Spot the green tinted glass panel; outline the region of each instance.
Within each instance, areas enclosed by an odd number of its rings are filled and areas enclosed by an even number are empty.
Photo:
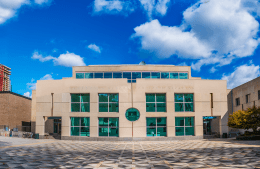
[[[186,102],[193,102],[193,94],[184,94],[185,103]]]
[[[99,136],[108,136],[108,128],[99,128]]]
[[[81,127],[80,137],[81,136],[90,136],[89,127]]]
[[[155,94],[146,94],[146,102],[155,102]]]
[[[80,112],[80,103],[71,103],[71,112]]]
[[[113,78],[122,78],[122,72],[114,72],[113,74]]]
[[[179,73],[179,79],[188,79],[188,73]]]
[[[84,77],[84,73],[76,73],[76,79],[83,79]]]
[[[131,79],[131,72],[123,72],[123,78]]]
[[[89,118],[87,117],[82,117],[81,120],[81,126],[89,126],[90,122],[89,124]]]
[[[157,136],[166,136],[167,135],[166,128],[167,127],[157,127]]]
[[[108,126],[108,118],[99,118],[99,126]]]
[[[108,112],[108,103],[99,103],[99,112]]]
[[[119,132],[118,128],[109,128],[109,137],[118,137],[119,136]]]
[[[81,94],[80,98],[81,96],[81,102],[89,102],[90,99],[89,94]]]
[[[183,108],[184,104],[182,103],[175,103],[175,112],[183,112],[184,110],[184,106]]]
[[[112,78],[112,73],[104,73],[104,78]]]
[[[71,136],[79,136],[79,133],[80,127],[71,127]]]
[[[108,102],[108,94],[99,94],[99,102]]]
[[[157,126],[166,126],[166,118],[164,117],[160,117],[162,118],[157,118]]]
[[[141,72],[132,72],[132,79],[134,79],[141,78]]]
[[[170,79],[178,79],[178,73],[170,73]]]
[[[81,103],[81,112],[90,112],[90,104],[88,103]]]
[[[156,136],[156,128],[151,128],[147,127],[147,137],[151,137]]]
[[[183,94],[175,94],[175,102],[183,102]]]
[[[176,127],[176,136],[184,136],[184,127]]]
[[[184,126],[184,117],[175,117],[175,126]]]
[[[164,79],[169,79],[169,72],[161,72],[161,78]]]
[[[194,117],[185,117],[185,126],[194,126]]]
[[[103,78],[103,73],[94,73],[94,78]]]
[[[161,79],[160,78],[160,72],[151,72],[151,78]]]
[[[155,126],[156,126],[156,118],[146,118],[146,120],[147,124],[146,122],[147,127],[150,126],[148,127]]]
[[[194,135],[194,127],[185,127],[185,135]]]
[[[151,78],[151,73],[149,72],[142,72],[142,78]]]
[[[185,111],[188,112],[188,111],[193,112],[193,103],[185,103]]]
[[[156,94],[156,102],[166,102],[166,94]]]
[[[109,126],[114,127],[118,127],[119,125],[119,119],[117,118],[109,118]]]
[[[139,119],[140,115],[139,111],[138,110],[134,108],[131,108],[127,110],[125,116],[126,114],[126,119],[130,121],[135,121]]]
[[[146,103],[146,112],[155,112],[155,103]]]
[[[71,126],[80,126],[80,117],[71,117]]]
[[[109,112],[119,112],[118,103],[109,103]]]
[[[118,102],[118,94],[109,94],[109,102]]]
[[[85,73],[85,78],[90,79],[88,78],[93,78],[93,73]]]
[[[80,94],[71,94],[71,102],[80,102]]]
[[[166,112],[166,103],[157,103],[157,112]]]

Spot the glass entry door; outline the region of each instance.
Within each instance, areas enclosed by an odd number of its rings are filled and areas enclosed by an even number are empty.
[[[207,120],[205,118],[203,121],[203,131],[204,135],[211,135],[211,120]]]
[[[61,134],[61,119],[54,119],[54,133]]]

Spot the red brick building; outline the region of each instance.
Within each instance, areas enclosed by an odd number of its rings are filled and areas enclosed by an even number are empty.
[[[0,64],[0,91],[10,91],[11,86],[10,85],[10,77],[9,77],[11,74],[10,70],[12,69],[4,65]]]

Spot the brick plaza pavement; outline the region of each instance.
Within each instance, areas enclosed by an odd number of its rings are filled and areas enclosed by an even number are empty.
[[[134,169],[143,168],[260,168],[260,141],[233,141],[225,139],[212,140],[180,141],[168,141],[146,142],[98,142],[76,141],[50,140],[40,140],[4,137],[0,137],[0,168],[119,168],[136,168]]]

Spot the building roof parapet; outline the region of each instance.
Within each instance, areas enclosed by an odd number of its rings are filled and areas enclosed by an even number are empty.
[[[6,94],[7,93],[15,95],[29,100],[33,100],[30,98],[19,94],[9,91],[0,91],[0,94]]]

